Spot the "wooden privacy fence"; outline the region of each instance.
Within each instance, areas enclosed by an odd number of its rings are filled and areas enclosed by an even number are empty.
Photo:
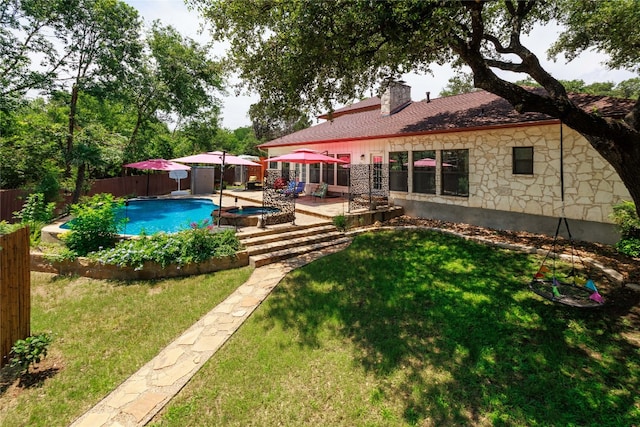
[[[161,172],[141,175],[135,175],[95,180],[90,182],[90,188],[81,195],[91,196],[100,193],[110,193],[117,197],[133,196],[160,195],[165,195],[177,189],[177,182],[169,177],[167,172]],[[10,222],[15,222],[12,212],[21,211],[28,194],[24,190],[15,189],[13,190],[0,190],[0,221],[4,220]],[[60,191],[60,202],[56,204],[58,213],[64,211],[64,207],[71,202],[71,195]],[[190,177],[181,181],[180,186],[183,191],[190,188]]]
[[[30,290],[30,264],[29,241],[29,230],[27,226],[9,234],[0,235],[0,366],[4,366],[8,362],[12,345],[19,339],[26,339],[30,334],[30,317],[31,313]]]

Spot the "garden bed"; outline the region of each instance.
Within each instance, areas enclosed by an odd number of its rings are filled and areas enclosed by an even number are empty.
[[[96,279],[117,280],[147,280],[203,274],[223,270],[242,267],[250,264],[247,251],[241,251],[232,256],[213,258],[204,262],[182,265],[173,264],[163,267],[159,264],[146,261],[141,269],[126,266],[122,267],[114,265],[104,264],[86,258],[80,257],[75,260],[53,261],[47,260],[42,253],[31,252],[31,271],[45,272],[63,275],[77,275]]]

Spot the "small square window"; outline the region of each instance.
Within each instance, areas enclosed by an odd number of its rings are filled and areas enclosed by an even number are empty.
[[[513,174],[524,174],[533,175],[533,147],[513,147]]]

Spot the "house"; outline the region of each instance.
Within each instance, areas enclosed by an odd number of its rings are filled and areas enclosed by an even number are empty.
[[[284,154],[298,148],[309,148],[349,161],[352,165],[369,164],[376,171],[386,171],[381,176],[390,201],[405,208],[407,215],[474,224],[493,228],[554,234],[560,216],[568,218],[574,238],[611,244],[617,241],[618,235],[609,217],[613,205],[631,198],[615,171],[590,145],[585,138],[555,119],[540,113],[519,114],[503,99],[484,90],[441,98],[412,101],[409,87],[401,83],[390,84],[381,98],[373,97],[334,111],[331,116],[320,116],[328,121],[265,143],[260,146],[271,157]],[[330,191],[349,193],[350,169],[334,165],[304,165],[271,163],[269,168],[296,169],[299,179],[311,183],[328,182]],[[605,116],[620,117],[633,105],[633,101],[600,96],[577,94],[571,97],[578,105],[595,109]]]

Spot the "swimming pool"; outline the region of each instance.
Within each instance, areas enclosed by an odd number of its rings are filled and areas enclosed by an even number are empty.
[[[128,201],[127,205],[117,211],[116,218],[129,218],[120,232],[129,235],[138,235],[143,232],[150,235],[160,231],[169,232],[175,232],[189,228],[191,223],[206,220],[211,221],[211,212],[219,207],[212,200],[201,198],[182,198],[178,199],[132,199]],[[67,221],[61,228],[69,228]]]

